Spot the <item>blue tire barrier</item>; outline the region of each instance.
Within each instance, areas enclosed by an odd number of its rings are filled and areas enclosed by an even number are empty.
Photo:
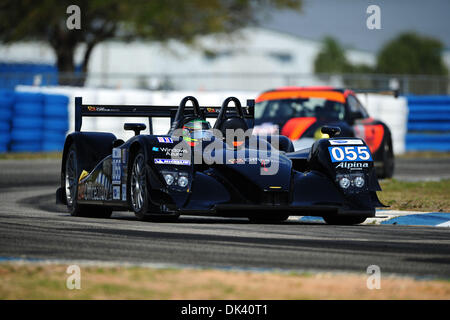
[[[8,151],[8,145],[4,145],[0,144],[0,153],[4,153]]]
[[[4,91],[0,91],[0,120],[5,120],[9,121],[11,119],[12,115],[12,108],[15,100],[13,92]]]
[[[55,142],[59,142],[63,141],[64,143],[66,136],[66,132],[57,131],[51,130],[47,131],[44,131],[43,134],[43,141]]]
[[[18,142],[28,142],[41,143],[43,134],[40,130],[20,129],[13,129],[11,133],[11,139],[13,143]]]
[[[6,109],[11,110],[12,107],[15,101],[15,99],[14,92],[10,91],[0,91],[0,110]]]
[[[14,116],[30,116],[41,117],[43,114],[43,104],[41,103],[29,103],[21,102],[15,104],[13,109],[14,111]]]
[[[0,107],[0,120],[3,121],[8,121],[12,118],[13,114],[12,109],[8,109]]]
[[[68,118],[68,113],[67,104],[45,104],[43,108],[43,113],[44,117],[57,118]]]
[[[450,151],[450,96],[407,96],[409,113],[407,127],[408,131],[406,137],[406,151]]]
[[[413,134],[411,133],[406,135],[406,147],[407,151],[423,151],[427,150],[444,151],[450,151],[450,134]]]
[[[43,128],[44,124],[44,119],[39,117],[30,117],[32,116],[26,117],[22,116],[20,117],[18,116],[12,119],[12,127],[15,129],[32,129],[39,130]]]
[[[48,118],[44,118],[44,126],[45,130],[50,130],[61,131],[65,133],[68,129],[68,119]]]
[[[14,152],[37,152],[42,150],[41,143],[31,142],[20,142],[18,143],[13,143],[11,146],[11,151]]]
[[[435,132],[441,132],[450,131],[450,122],[446,123],[430,122],[415,122],[413,123],[408,123],[408,131],[413,132],[411,131],[418,132],[422,131]]]
[[[26,103],[39,104],[43,104],[44,102],[44,96],[42,93],[22,92],[15,92],[15,99],[16,103]]]
[[[58,142],[44,141],[42,145],[42,151],[48,151],[46,152],[57,151],[62,151],[64,147],[64,141],[60,142]]]
[[[56,104],[63,105],[67,106],[69,102],[69,98],[67,96],[58,94],[45,94],[44,97],[44,104]]]
[[[15,99],[15,95],[14,91],[4,90],[0,90],[0,105],[11,105],[14,103]]]
[[[1,121],[0,119],[0,133],[6,132],[9,133],[11,128],[10,122],[8,121]]]
[[[8,145],[11,139],[11,134],[8,132],[0,132],[0,145]]]

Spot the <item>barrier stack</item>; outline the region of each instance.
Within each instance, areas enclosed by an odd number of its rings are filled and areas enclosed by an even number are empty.
[[[409,110],[408,125],[408,132],[406,136],[406,151],[450,151],[450,96],[408,96],[408,106]]]
[[[8,151],[10,143],[11,137],[11,131],[10,133],[11,128],[12,110],[14,103],[15,97],[13,91],[2,90],[0,93],[0,152],[4,152]]]
[[[14,152],[36,152],[41,150],[43,136],[44,116],[43,118],[44,95],[40,93],[16,92],[15,97],[15,103],[13,108],[11,138],[11,145],[10,150]]]
[[[43,132],[42,151],[60,151],[63,149],[66,133],[68,129],[68,107],[69,99],[66,95],[52,94],[44,94],[44,105],[43,109],[44,121]]]

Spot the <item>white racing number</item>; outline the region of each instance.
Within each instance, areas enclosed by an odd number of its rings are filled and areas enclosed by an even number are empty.
[[[372,161],[371,155],[369,150],[367,146],[338,146],[334,147],[328,147],[332,162],[353,161]]]

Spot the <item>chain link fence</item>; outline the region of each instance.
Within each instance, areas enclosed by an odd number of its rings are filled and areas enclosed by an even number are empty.
[[[86,74],[80,73],[41,73],[37,74],[23,73],[0,73],[0,87],[12,89],[17,85],[53,86],[58,84],[63,85],[102,88],[127,88],[157,90],[176,90],[233,91],[261,91],[282,86],[307,86],[328,85],[338,87],[344,87],[359,90],[369,89],[374,90],[399,89],[401,94],[430,95],[450,95],[450,77],[446,76],[418,75],[393,75],[371,74],[316,74],[278,73],[208,73],[192,72],[191,73],[154,74],[118,73],[98,74],[90,73]]]

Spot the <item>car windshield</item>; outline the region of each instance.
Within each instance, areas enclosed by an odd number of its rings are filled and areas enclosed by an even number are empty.
[[[295,99],[268,100],[257,103],[255,109],[255,119],[257,123],[271,122],[274,123],[283,123],[288,121],[289,119],[297,117],[314,117],[326,120],[343,120],[345,115],[345,107],[342,103],[321,98],[297,98]]]

